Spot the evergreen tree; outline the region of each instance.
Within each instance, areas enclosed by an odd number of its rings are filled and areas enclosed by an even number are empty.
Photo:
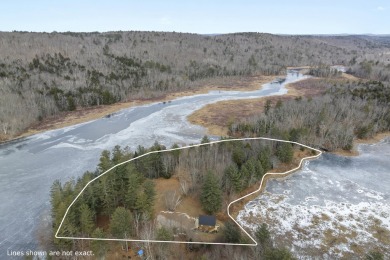
[[[173,235],[171,231],[166,228],[162,226],[162,227],[157,230],[157,240],[164,241],[172,241],[173,239]]]
[[[106,171],[113,166],[112,165],[112,164],[110,156],[110,151],[106,150],[104,150],[101,155],[100,158],[98,166],[100,173],[102,173]]]
[[[208,143],[210,142],[210,140],[206,134],[204,137],[203,135],[203,138],[201,140],[201,144]]]
[[[176,162],[178,161],[180,153],[180,149],[175,150],[171,151],[171,155],[172,153],[174,157]],[[179,145],[175,143],[176,144],[173,144],[171,148],[174,149],[179,148]]]
[[[122,149],[121,151],[121,147],[118,145],[116,145],[113,150],[112,155],[112,160],[111,160],[113,164],[114,165],[115,165],[121,162],[122,159],[124,155]]]
[[[264,172],[265,172],[269,171],[272,167],[271,158],[270,160],[271,153],[270,148],[267,146],[266,146],[260,150],[259,155],[259,159],[263,168]]]
[[[293,157],[293,149],[290,143],[286,143],[282,142],[284,143],[279,144],[277,148],[277,153],[276,153],[280,161],[285,163],[289,163],[292,161]]]
[[[55,219],[52,221],[54,222],[53,225],[55,229],[59,229],[58,228],[64,216],[68,206],[66,202],[64,201],[60,203],[59,203],[56,209]],[[64,230],[74,230],[74,228],[67,228],[68,225],[72,225],[75,218],[74,215],[74,211],[70,210],[68,213],[59,232],[59,234],[64,235],[66,231]]]
[[[241,146],[237,145],[236,145],[233,150],[232,157],[233,160],[237,165],[239,168],[244,163],[246,159],[246,155],[244,150]]]
[[[99,259],[104,259],[105,255],[107,251],[107,243],[106,241],[98,240],[93,240],[91,243],[92,250],[95,256]],[[104,238],[106,237],[104,232],[103,229],[99,228],[96,228],[92,234],[92,237],[95,238]]]
[[[255,160],[254,166],[255,168],[255,175],[257,180],[260,180],[263,176],[265,173],[265,172],[262,165],[260,160]]]
[[[264,259],[269,260],[291,260],[295,259],[289,250],[285,248],[268,248],[270,249],[266,250],[265,257]]]
[[[99,177],[100,182],[103,193],[102,199],[103,197],[102,204],[102,213],[109,215],[111,215],[114,211],[115,210],[117,205],[115,199],[115,192],[113,182],[111,178],[110,174],[106,175],[105,175],[100,178]]]
[[[110,225],[111,234],[117,238],[123,239],[127,239],[131,237],[132,233],[132,223],[133,221],[132,216],[130,211],[122,207],[118,207],[114,212],[111,218]],[[126,250],[128,249],[127,244],[127,240],[126,243]]]
[[[112,189],[113,194],[115,197],[115,206],[123,205],[125,202],[126,195],[128,190],[128,183],[129,185],[128,177],[129,179],[128,168],[132,165],[121,165],[117,167],[116,167],[110,175],[109,177],[112,179],[113,191]]]
[[[82,204],[80,207],[80,228],[83,235],[89,235],[92,233],[94,226],[93,218],[93,214],[89,207],[85,204]]]
[[[260,227],[259,226],[255,232],[255,235],[259,244],[263,246],[264,245],[268,243],[270,239],[270,234],[267,227],[267,224],[263,223]]]
[[[242,167],[241,171],[241,175],[243,184],[243,187],[248,187],[248,185],[252,185],[255,180],[256,172],[256,162],[257,160],[253,157],[252,157],[247,161],[246,161]]]
[[[219,210],[220,210],[222,202],[222,192],[220,188],[219,182],[215,175],[211,172],[208,172],[205,177],[201,193],[201,198],[200,198],[203,209],[209,214],[211,214],[215,213]]]
[[[242,189],[244,189],[248,187],[249,182],[251,175],[251,171],[248,165],[244,164],[241,168],[240,173],[240,180]]]
[[[144,192],[146,196],[146,210],[150,213],[152,213],[153,208],[156,194],[154,182],[151,180],[146,180],[143,184]]]
[[[135,210],[138,212],[144,213],[146,212],[148,208],[147,201],[147,197],[144,191],[142,190],[140,190],[136,196]]]
[[[240,242],[241,237],[241,233],[238,227],[235,223],[231,221],[227,221],[223,229],[223,234],[224,240],[228,243],[236,243]]]
[[[140,186],[142,182],[142,178],[144,178],[134,169],[129,173],[128,184],[127,192],[126,197],[126,204],[129,209],[134,210],[136,207],[137,195],[139,192]]]
[[[67,220],[67,218],[66,217],[61,228],[60,236],[69,237],[74,237],[79,235],[78,233],[78,229],[75,224]],[[74,246],[74,242],[70,240],[60,239],[55,239],[54,242],[60,249],[65,249],[69,250],[73,248],[71,247]]]
[[[50,190],[51,196],[52,215],[52,217],[55,219],[58,214],[58,209],[61,202],[63,201],[62,188],[61,184],[59,180],[55,180],[52,185],[51,188],[51,192]]]
[[[158,178],[160,177],[169,178],[171,177],[171,173],[167,172],[167,170],[165,166],[162,161],[162,154],[160,153],[152,153],[147,156],[143,157],[136,161],[136,163],[138,171],[144,173],[144,176],[148,178]],[[151,149],[151,151],[159,151],[161,150],[161,146],[157,144],[155,144]]]
[[[241,191],[242,188],[241,184],[241,178],[240,173],[236,165],[237,164],[233,164],[226,168],[225,173],[226,176],[228,180],[228,184],[227,185],[229,186],[228,189],[237,192]]]

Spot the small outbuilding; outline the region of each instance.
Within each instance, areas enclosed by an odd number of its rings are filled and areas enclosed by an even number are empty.
[[[209,226],[214,227],[216,224],[216,217],[214,216],[204,215],[200,215],[199,218],[199,226]]]
[[[219,225],[216,224],[216,218],[215,216],[205,215],[200,215],[198,219],[196,221],[195,228],[202,232],[211,233],[218,232]]]

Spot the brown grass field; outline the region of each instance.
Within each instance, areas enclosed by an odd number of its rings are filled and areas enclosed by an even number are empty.
[[[310,78],[298,82],[287,85],[288,93],[282,96],[275,96],[241,100],[236,100],[222,101],[207,105],[191,114],[188,118],[189,121],[194,124],[201,125],[207,128],[209,134],[222,136],[226,136],[227,134],[229,124],[241,118],[246,118],[251,117],[263,112],[264,106],[267,100],[271,100],[272,107],[276,104],[278,100],[284,101],[293,99],[300,96],[304,96],[306,97],[320,95],[326,91],[324,84],[318,84],[323,80],[318,78]]]

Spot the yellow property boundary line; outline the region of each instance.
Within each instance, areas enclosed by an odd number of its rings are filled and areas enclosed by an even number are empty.
[[[191,244],[201,244],[224,245],[253,246],[257,246],[258,244],[256,240],[230,215],[230,206],[234,203],[245,198],[254,194],[260,191],[266,176],[271,175],[280,175],[282,176],[297,170],[300,168],[304,160],[318,158],[322,153],[322,151],[312,147],[296,142],[284,140],[262,137],[252,137],[254,138],[249,138],[227,139],[215,141],[207,143],[203,143],[182,147],[149,152],[128,160],[120,163],[112,167],[87,183],[68,207],[57,230],[54,237],[58,239],[85,240],[115,241],[143,242],[162,243]],[[140,158],[152,154],[178,150],[189,149],[187,148],[197,147],[219,143],[235,141],[244,141],[246,140],[262,140],[275,141],[287,143],[295,144],[314,150],[319,153],[317,155],[305,157],[301,159],[299,164],[296,168],[280,173],[268,173],[264,174],[262,178],[258,189],[233,201],[228,204],[227,209],[228,216],[237,224],[240,228],[254,243],[250,244],[230,243],[197,242],[177,241],[146,240],[119,239],[111,238],[100,238],[78,237],[67,237],[57,236],[69,211],[72,206],[84,191],[89,185],[96,180],[109,172],[119,166]]]

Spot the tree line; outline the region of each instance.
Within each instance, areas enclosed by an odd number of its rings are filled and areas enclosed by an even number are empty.
[[[298,97],[294,100],[285,101],[280,103],[274,107],[270,107],[270,102],[267,102],[264,109],[265,112],[257,116],[241,120],[230,125],[229,130],[230,134],[244,136],[266,136],[304,143],[310,145],[332,151],[340,148],[346,150],[351,150],[353,146],[353,140],[356,138],[367,138],[371,137],[377,133],[390,130],[390,109],[389,105],[390,97],[390,83],[374,81],[341,83],[337,84],[330,81],[322,81],[321,86],[325,86],[327,90],[325,95],[321,96],[305,98]]]
[[[207,214],[225,213],[227,204],[233,199],[238,197],[241,191],[258,182],[266,172],[280,162],[284,162],[284,155],[280,155],[281,147],[291,151],[293,147],[289,144],[282,146],[269,141],[234,141],[161,153],[154,153],[144,156],[145,153],[167,149],[156,142],[150,149],[140,146],[134,151],[117,146],[111,151],[102,151],[97,169],[93,172],[88,171],[76,180],[71,180],[62,184],[58,181],[54,182],[51,188],[51,196],[53,232],[56,232],[69,205],[87,183],[117,164],[133,158],[139,158],[131,162],[120,165],[97,179],[88,186],[70,209],[59,232],[59,236],[142,239],[174,240],[175,231],[164,226],[157,230],[154,223],[155,214],[154,209],[156,195],[154,179],[163,178],[169,179],[173,176],[178,177],[183,188],[179,196],[189,196],[199,199],[203,209]],[[106,254],[109,247],[106,243],[99,241],[67,240],[55,239],[53,246],[58,249],[67,250],[81,250],[92,249],[102,256]],[[227,222],[222,234],[222,241],[229,242],[248,242],[247,238],[241,234],[235,223]],[[148,248],[157,254],[164,254],[157,246]],[[208,138],[204,137],[201,142],[208,142]],[[190,242],[193,237],[186,237]],[[172,148],[179,148],[176,144]]]
[[[164,95],[169,92],[196,88],[214,79],[225,77],[238,77],[256,74],[271,75],[283,73],[287,66],[308,65],[312,66],[341,64],[349,67],[351,73],[376,80],[389,81],[388,65],[389,61],[386,55],[389,51],[388,38],[349,36],[330,36],[326,37],[314,36],[283,36],[255,33],[243,33],[209,36],[180,33],[157,32],[53,33],[0,32],[0,127],[3,139],[21,132],[32,124],[51,116],[56,116],[66,111],[71,111],[78,108],[102,105],[139,98],[151,98]]]

